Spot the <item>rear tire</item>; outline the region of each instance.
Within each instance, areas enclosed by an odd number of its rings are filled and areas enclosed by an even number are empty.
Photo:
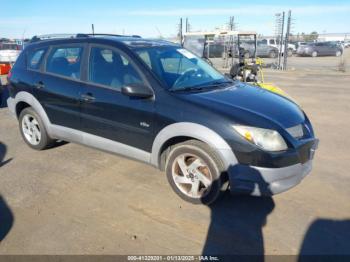
[[[216,201],[219,197],[227,188],[227,175],[223,172],[224,170],[223,164],[216,152],[205,143],[195,140],[189,140],[171,147],[167,159],[165,168],[168,181],[175,193],[186,201],[195,204],[203,204],[208,205]]]
[[[317,57],[318,55],[317,51],[313,51],[311,54],[312,57]]]
[[[55,141],[49,137],[45,127],[42,120],[38,114],[37,114],[33,108],[27,107],[20,112],[19,119],[19,128],[23,139],[30,148],[37,150],[42,150],[46,148]]]

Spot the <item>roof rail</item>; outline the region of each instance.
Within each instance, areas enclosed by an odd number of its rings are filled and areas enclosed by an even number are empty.
[[[141,38],[141,36],[137,35],[123,35],[115,34],[111,34],[105,33],[107,34],[102,33],[98,33],[90,34],[79,33],[78,35],[77,33],[77,37],[83,37],[100,36],[109,36],[122,37],[126,37]]]
[[[141,38],[141,36],[137,35],[127,35],[109,34],[91,34],[80,33],[76,34],[49,34],[43,35],[33,36],[30,42],[35,42],[43,40],[54,39],[74,38],[86,37],[101,36],[109,36],[122,37],[126,37]]]
[[[74,34],[46,34],[44,35],[37,35],[32,37],[31,42],[34,42],[42,40],[53,39],[71,38],[73,38],[77,36]]]

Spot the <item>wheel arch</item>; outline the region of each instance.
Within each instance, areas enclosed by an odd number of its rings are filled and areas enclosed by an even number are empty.
[[[224,164],[225,168],[228,168],[230,165],[237,164],[237,160],[231,148],[223,138],[218,134],[214,131],[205,126],[196,123],[188,122],[180,122],[169,125],[165,127],[159,132],[154,140],[152,148],[150,163],[155,166],[163,170],[165,161],[163,153],[172,145],[192,139],[198,140],[205,143],[214,149],[218,153]]]
[[[15,95],[15,98],[11,98],[13,99],[12,103],[10,103],[13,107],[12,109],[10,108],[11,111],[15,113],[17,118],[19,117],[20,113],[24,108],[31,107],[38,113],[42,120],[48,133],[50,134],[50,127],[51,123],[44,109],[38,100],[31,94],[27,92],[23,91],[20,92]]]

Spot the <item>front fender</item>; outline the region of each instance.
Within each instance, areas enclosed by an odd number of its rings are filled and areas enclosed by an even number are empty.
[[[167,126],[162,129],[157,135],[153,143],[150,161],[153,166],[159,167],[162,146],[169,140],[175,137],[179,137],[184,136],[193,138],[201,141],[207,144],[215,150],[221,158],[223,162],[226,169],[231,165],[234,165],[238,163],[237,159],[234,154],[230,147],[223,138],[214,131],[205,126],[196,123],[188,122],[179,122]]]

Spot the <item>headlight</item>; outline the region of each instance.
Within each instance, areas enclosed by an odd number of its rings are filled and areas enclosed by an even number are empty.
[[[235,130],[243,137],[248,141],[267,151],[279,151],[286,150],[287,146],[284,140],[280,134],[277,131],[273,130],[253,127],[240,125],[233,125],[234,130]]]

